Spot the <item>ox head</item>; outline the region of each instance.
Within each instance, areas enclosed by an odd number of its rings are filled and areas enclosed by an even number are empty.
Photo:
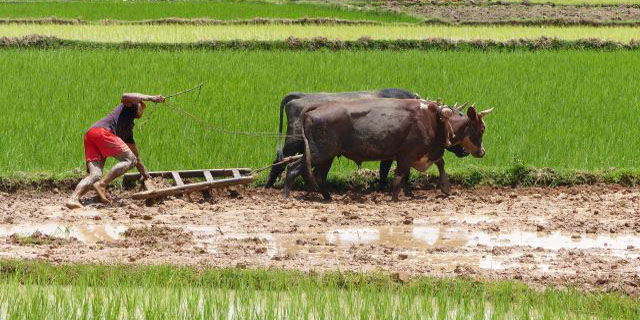
[[[479,159],[485,155],[485,149],[484,151],[482,140],[485,129],[485,125],[483,119],[486,115],[492,112],[494,108],[478,112],[476,109],[474,103],[467,111],[465,116],[454,117],[460,119],[456,122],[455,119],[453,124],[456,137],[456,144],[460,144],[466,151]],[[459,108],[460,114],[462,109]]]

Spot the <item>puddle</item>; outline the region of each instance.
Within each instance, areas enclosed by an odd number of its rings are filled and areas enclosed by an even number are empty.
[[[611,257],[633,258],[640,257],[640,237],[632,234],[611,235],[607,234],[584,234],[577,236],[560,232],[542,233],[538,232],[518,231],[499,232],[493,233],[443,225],[425,225],[322,229],[312,229],[290,234],[251,233],[222,231],[219,226],[203,225],[184,225],[179,227],[193,233],[194,246],[202,248],[210,254],[220,254],[224,249],[255,248],[264,251],[255,253],[271,258],[278,255],[299,254],[331,259],[347,256],[352,247],[372,245],[371,256],[386,259],[402,253],[413,259],[443,266],[474,265],[480,268],[496,270],[519,267],[518,258],[522,255],[522,251],[517,249],[506,254],[491,254],[490,250],[496,247],[516,247],[541,248],[548,251],[536,255],[533,261],[525,263],[534,266],[542,272],[549,272],[552,267],[551,261],[556,259],[557,251],[565,249],[598,249],[605,259]],[[14,234],[27,236],[38,231],[46,235],[63,238],[75,238],[84,243],[94,243],[100,241],[115,241],[120,239],[129,226],[108,224],[68,225],[51,223],[35,224],[0,225],[0,237],[8,237]],[[380,247],[393,248],[392,253],[384,253]]]
[[[481,231],[471,231],[459,228],[451,228],[444,226],[415,226],[410,228],[396,227],[356,228],[336,229],[326,233],[327,239],[330,243],[345,246],[365,244],[388,244],[397,247],[429,248],[433,247],[446,248],[474,247],[485,246],[490,248],[497,247],[509,247],[522,246],[556,251],[563,249],[590,249],[627,250],[627,248],[640,248],[640,236],[628,234],[615,235],[601,234],[584,234],[576,237],[566,233],[558,232],[547,233],[522,231],[500,232],[492,233]]]
[[[442,223],[454,222],[459,223],[463,223],[467,224],[472,225],[483,223],[494,223],[498,221],[496,217],[492,216],[484,215],[457,216],[444,215],[443,216],[439,216],[423,218],[416,219],[415,222],[416,225],[429,225],[435,222]]]
[[[549,262],[557,258],[556,252],[563,249],[569,250],[578,249],[586,250],[593,249],[605,250],[604,258],[612,256],[626,258],[634,258],[639,256],[635,248],[640,248],[640,237],[629,234],[616,235],[602,234],[585,234],[578,237],[566,233],[558,232],[545,233],[520,231],[500,232],[493,233],[446,226],[415,226],[351,228],[344,228],[332,230],[325,233],[328,242],[345,250],[349,247],[363,245],[377,245],[391,247],[408,252],[408,256],[414,259],[437,265],[475,265],[481,269],[501,270],[523,266],[517,260],[523,253],[519,250],[508,254],[498,255],[490,254],[490,250],[496,247],[514,247],[541,248],[548,251],[535,255],[534,261],[525,264],[534,265],[542,272],[550,272],[553,268]]]
[[[380,229],[370,228],[363,228],[361,229],[339,229],[327,232],[326,235],[327,241],[332,244],[338,244],[343,246],[347,246],[359,244],[380,243]]]
[[[560,232],[543,233],[533,232],[524,232],[514,231],[516,232],[491,234],[480,232],[470,232],[465,234],[468,238],[467,246],[473,246],[482,245],[490,247],[503,246],[526,246],[536,248],[541,248],[555,251],[563,249],[597,249],[620,250],[627,250],[627,247],[640,247],[640,237],[633,235],[618,235],[614,236],[608,235],[584,234],[574,238],[572,235]]]
[[[89,224],[87,225],[67,225],[52,223],[48,224],[29,224],[7,225],[0,225],[0,237],[8,237],[14,234],[22,236],[28,236],[36,232],[55,237],[68,239],[73,238],[85,243],[94,243],[100,241],[114,241],[120,239],[122,233],[127,230],[127,226],[106,224],[102,225]]]
[[[263,244],[266,248],[266,255],[269,257],[273,257],[278,254],[279,250],[278,243],[274,235],[266,233],[257,233],[224,232],[217,226],[204,225],[204,226],[189,225],[183,227],[185,231],[189,231],[193,233],[194,242],[196,246],[202,246],[209,253],[213,254],[218,253],[220,246],[226,245],[231,241],[254,241]]]

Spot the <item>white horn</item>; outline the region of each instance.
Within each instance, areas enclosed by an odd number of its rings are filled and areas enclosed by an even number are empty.
[[[468,103],[469,102],[465,102],[464,104],[459,107],[457,107],[457,111],[461,112],[462,111],[463,111],[466,106]]]
[[[491,109],[484,110],[480,112],[479,113],[479,117],[482,117],[492,112],[494,108],[489,108]]]

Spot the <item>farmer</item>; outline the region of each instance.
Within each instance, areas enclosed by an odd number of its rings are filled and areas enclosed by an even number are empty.
[[[143,163],[139,158],[139,153],[133,138],[134,119],[142,117],[146,105],[143,101],[151,101],[157,103],[164,102],[165,98],[160,95],[152,96],[136,93],[124,93],[121,98],[121,103],[115,108],[113,112],[101,120],[92,125],[90,129],[85,133],[84,138],[85,157],[88,174],[77,186],[75,190],[65,205],[70,209],[81,208],[80,198],[92,187],[96,190],[101,202],[106,203],[110,202],[107,196],[107,187],[113,180],[122,175],[135,166],[141,174],[142,181],[148,179],[149,175]],[[108,174],[101,178],[106,157],[115,157],[119,162],[112,167]]]

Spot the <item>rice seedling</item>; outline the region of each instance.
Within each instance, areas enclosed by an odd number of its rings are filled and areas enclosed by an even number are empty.
[[[0,317],[10,319],[84,319],[88,318],[119,319],[165,318],[178,319],[210,318],[217,319],[359,319],[365,318],[386,319],[529,319],[533,318],[566,319],[636,319],[640,312],[640,305],[636,299],[612,293],[588,293],[570,289],[548,288],[542,291],[533,290],[521,283],[503,282],[489,283],[466,280],[416,278],[407,283],[397,283],[389,275],[371,274],[328,273],[321,275],[306,275],[299,272],[272,270],[205,269],[199,271],[185,267],[155,266],[51,265],[46,263],[1,261]]]
[[[640,134],[634,106],[640,103],[634,89],[639,87],[640,51],[515,51],[511,52],[383,51],[222,51],[74,50],[28,50],[12,49],[0,51],[0,76],[3,128],[1,132],[0,173],[5,176],[23,172],[55,172],[68,175],[80,173],[84,167],[82,137],[89,126],[112,110],[124,91],[170,94],[203,81],[207,83],[200,94],[184,95],[165,105],[151,105],[136,127],[136,140],[148,167],[153,170],[217,167],[261,167],[271,162],[275,155],[279,102],[287,92],[345,91],[400,87],[416,91],[424,97],[443,98],[446,103],[475,101],[481,109],[495,107],[495,112],[488,118],[485,139],[486,156],[482,159],[447,159],[449,169],[473,172],[477,168],[509,168],[520,162],[537,167],[577,170],[639,169],[637,152],[640,142],[631,138]],[[352,172],[357,166],[343,158],[334,165],[333,173]],[[512,176],[521,177],[517,169]]]
[[[449,26],[427,25],[261,25],[208,25],[204,26],[184,25],[65,25],[25,24],[23,25],[0,25],[0,36],[16,37],[34,34],[53,36],[64,39],[100,42],[120,42],[124,41],[143,42],[181,43],[214,40],[283,40],[290,37],[303,38],[325,37],[329,39],[344,40],[354,40],[365,37],[373,39],[415,39],[444,38],[456,40],[469,40],[488,39],[501,41],[513,39],[533,39],[543,37],[549,37],[567,40],[594,38],[624,42],[640,39],[640,27],[578,27],[536,26],[532,27],[518,26]]]
[[[371,20],[389,22],[416,22],[420,19],[411,16],[380,10],[361,10],[349,9],[344,6],[308,3],[298,3],[292,2],[278,3],[259,1],[232,1],[228,0],[216,1],[117,1],[110,0],[106,1],[22,1],[0,2],[0,18],[32,18],[45,17],[74,18],[86,20],[135,20],[158,19],[171,17],[184,18],[205,18],[221,20],[251,19],[256,17],[269,18],[285,18],[326,17],[353,20]]]

